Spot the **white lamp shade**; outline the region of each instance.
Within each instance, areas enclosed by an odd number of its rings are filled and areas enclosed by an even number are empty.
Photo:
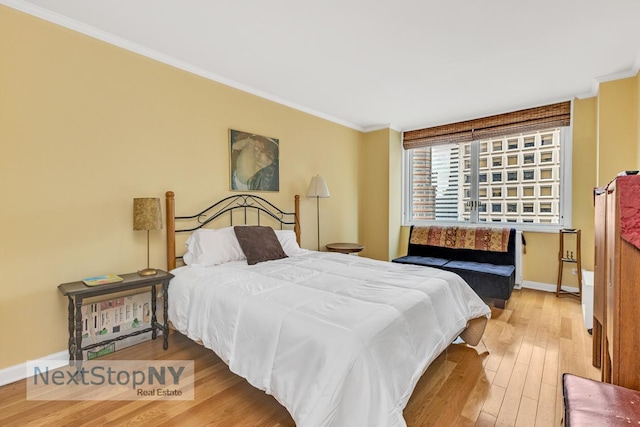
[[[326,198],[330,197],[330,194],[327,185],[323,176],[317,175],[312,178],[307,194],[307,197],[313,197]]]

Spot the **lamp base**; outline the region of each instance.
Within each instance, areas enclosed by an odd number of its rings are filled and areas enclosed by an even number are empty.
[[[157,274],[157,270],[150,268],[145,268],[147,269],[140,270],[136,273],[140,276],[152,276]]]

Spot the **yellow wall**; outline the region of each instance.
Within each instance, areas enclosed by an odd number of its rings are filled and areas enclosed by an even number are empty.
[[[361,255],[372,258],[387,261],[399,256],[402,249],[400,244],[402,189],[401,185],[402,171],[402,156],[401,133],[389,128],[364,134],[363,151],[361,169],[361,191],[360,202],[361,206],[360,227],[361,242],[366,246]]]
[[[600,84],[598,98],[598,186],[604,186],[621,171],[632,169],[637,169],[638,155],[637,125],[638,115],[638,95],[637,91],[638,77],[634,77],[607,82]]]
[[[388,231],[389,233],[388,254],[387,261],[401,256],[406,247],[402,248],[401,239],[402,207],[402,133],[390,129],[389,140],[389,157],[390,173],[388,186],[389,188],[389,203],[388,201],[389,217]]]
[[[574,100],[574,116],[576,120],[573,131],[572,204],[572,227],[580,229],[582,242],[581,248],[582,252],[582,268],[593,272],[594,262],[594,221],[593,188],[597,186],[597,177],[596,173],[597,155],[596,151],[597,133],[596,121],[597,117],[597,99],[594,97],[582,100]]]
[[[388,260],[389,236],[388,232],[389,226],[389,186],[389,129],[382,129],[374,132],[367,133],[364,138],[361,168],[361,181],[363,185],[363,191],[360,198],[361,211],[360,226],[361,243],[365,245],[362,255],[368,257],[383,260]]]
[[[635,92],[636,100],[636,156],[637,154],[636,163],[636,169],[640,169],[640,72],[636,76],[636,82],[635,86],[636,90]]]
[[[57,291],[57,285],[92,275],[135,271],[146,264],[146,234],[132,231],[132,198],[137,197],[164,197],[165,190],[175,190],[178,215],[187,213],[229,193],[228,128],[232,128],[280,138],[280,193],[266,193],[266,197],[284,207],[293,208],[293,194],[305,195],[312,175],[324,174],[332,197],[320,200],[321,245],[334,241],[358,241],[358,197],[362,133],[216,83],[107,44],[0,5],[0,206],[0,223],[4,226],[0,243],[0,269],[4,283],[0,299],[0,369],[67,349],[67,301]],[[316,249],[316,200],[301,198],[302,246]],[[165,267],[164,232],[151,232],[151,266]]]

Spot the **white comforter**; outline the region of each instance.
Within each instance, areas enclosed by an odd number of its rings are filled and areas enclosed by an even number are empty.
[[[402,413],[417,382],[430,363],[457,337],[470,319],[490,315],[490,310],[458,275],[431,268],[390,263],[341,254],[309,252],[303,255],[249,266],[244,263],[232,263],[214,267],[183,267],[175,270],[169,289],[169,319],[179,331],[216,352],[232,371],[245,378],[254,386],[271,394],[288,409],[298,426],[384,427],[406,425]]]

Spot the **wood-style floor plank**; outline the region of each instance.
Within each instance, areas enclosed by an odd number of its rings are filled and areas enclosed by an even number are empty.
[[[599,371],[591,366],[591,337],[583,327],[580,301],[571,297],[556,298],[555,294],[531,290],[515,290],[505,309],[493,309],[482,342],[475,348],[453,343],[428,369],[419,382],[404,412],[409,427],[440,426],[480,427],[497,426],[529,426],[542,427],[560,425],[563,413],[561,375],[565,372],[596,379],[600,377]],[[254,388],[245,380],[230,372],[228,368],[214,353],[174,332],[170,337],[170,348],[162,351],[162,340],[148,341],[112,354],[107,358],[120,359],[195,360],[195,399],[191,401],[26,401],[26,380],[0,387],[0,426],[139,426],[156,425],[293,427],[294,423],[287,411],[272,397]]]

